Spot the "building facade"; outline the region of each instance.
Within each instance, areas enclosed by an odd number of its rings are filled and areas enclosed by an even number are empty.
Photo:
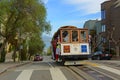
[[[96,30],[96,29],[95,25],[98,20],[89,20],[85,22],[84,27],[85,29],[86,27],[89,31],[92,30]]]
[[[102,30],[103,34],[102,32],[103,35],[101,36],[106,39],[106,47],[110,49],[114,49],[116,53],[117,56],[120,56],[120,38],[119,34],[120,28],[120,0],[108,0],[110,1],[106,1],[101,4],[101,16]]]

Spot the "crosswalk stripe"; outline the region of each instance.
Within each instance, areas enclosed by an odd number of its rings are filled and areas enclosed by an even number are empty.
[[[18,76],[16,80],[30,80],[30,78],[32,74],[33,70],[24,70],[24,72],[23,70],[19,76]]]
[[[109,67],[105,66],[98,66],[98,67],[106,70],[116,74],[119,75],[120,75],[120,70]]]
[[[65,76],[63,74],[60,69],[56,68],[50,68],[51,76],[52,76],[52,80],[67,80]]]

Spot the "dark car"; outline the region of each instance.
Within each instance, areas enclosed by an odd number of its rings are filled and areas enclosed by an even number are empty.
[[[43,57],[39,55],[35,55],[34,57],[34,61],[42,61],[43,59]]]
[[[112,58],[112,54],[111,54],[107,51],[101,52],[103,51],[97,51],[93,53],[91,57],[93,61],[94,60],[110,60]]]

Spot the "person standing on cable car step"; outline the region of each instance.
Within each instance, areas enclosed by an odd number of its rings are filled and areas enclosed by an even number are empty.
[[[57,44],[56,53],[56,58],[55,56],[57,62],[59,59],[58,58],[60,54],[60,45]]]

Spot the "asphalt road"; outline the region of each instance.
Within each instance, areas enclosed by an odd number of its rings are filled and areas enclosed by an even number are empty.
[[[89,77],[94,80],[120,80],[120,73],[119,66],[118,67],[116,66],[111,66],[112,62],[113,64],[117,64],[120,63],[116,61],[111,62],[105,61],[93,61],[87,62],[87,64],[83,66],[63,66],[59,64],[57,64],[53,61],[49,58],[51,57],[44,57],[44,60],[42,61],[37,62],[33,62],[29,64],[14,68],[10,69],[6,72],[0,75],[0,80],[88,80],[90,80],[86,78],[86,79],[83,77],[86,76],[84,77]],[[96,76],[95,75],[99,76],[100,78],[95,78]],[[72,67],[73,69],[72,71],[69,67]],[[105,62],[105,66],[104,64]],[[108,63],[108,67],[107,65]],[[95,79],[93,79],[94,77]],[[76,71],[73,71],[74,70]]]
[[[0,80],[78,80],[75,75],[69,74],[70,72],[66,70],[66,72],[64,68],[64,67],[57,64],[53,61],[49,58],[51,57],[46,57],[45,56],[44,61],[33,62],[29,64],[19,67],[18,67],[11,69],[10,69],[6,72],[1,75],[0,76]],[[64,75],[65,74],[67,75]]]

